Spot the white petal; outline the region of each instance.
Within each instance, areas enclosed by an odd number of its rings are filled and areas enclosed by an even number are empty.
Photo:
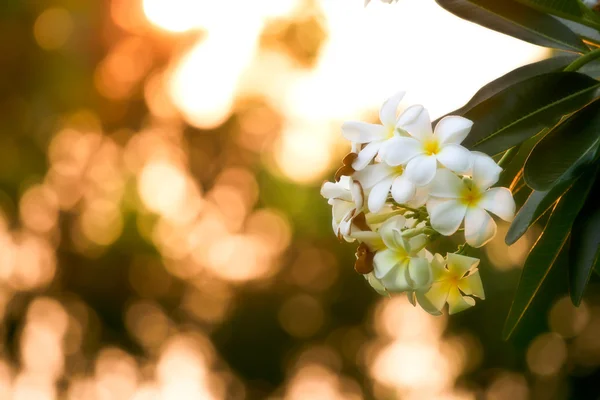
[[[449,316],[465,310],[475,305],[475,301],[473,298],[461,295],[457,287],[452,287],[449,292],[447,300],[449,307]]]
[[[377,154],[381,146],[382,142],[380,141],[375,141],[366,145],[363,149],[359,151],[357,157],[352,164],[352,168],[357,171],[361,170],[367,166],[373,159]]]
[[[362,210],[364,203],[364,192],[362,186],[359,182],[353,180],[351,188],[352,200],[355,204],[355,208],[360,212]]]
[[[447,144],[442,147],[440,152],[436,155],[437,159],[442,165],[451,170],[458,173],[466,173],[472,166],[472,157],[470,151],[458,144]]]
[[[413,138],[396,136],[383,143],[381,155],[385,162],[390,165],[395,166],[405,164],[418,155],[423,154],[422,145],[419,141]]]
[[[382,282],[386,288],[390,291],[395,292],[401,292],[406,291],[412,289],[410,283],[408,272],[408,260],[398,264],[384,277],[383,276]]]
[[[391,193],[395,201],[400,204],[404,204],[410,201],[415,196],[416,190],[416,186],[407,178],[403,176],[399,176],[394,179],[391,189]]]
[[[385,203],[393,181],[394,177],[387,177],[380,182],[375,185],[371,190],[368,200],[368,207],[370,211],[374,213],[378,212],[382,208]]]
[[[396,125],[396,127],[408,132],[412,136],[420,140],[424,140],[432,136],[432,132],[431,121],[427,110],[422,105],[415,105],[406,109],[400,116]]]
[[[372,274],[374,273],[370,273],[366,275],[364,275],[366,280],[377,293],[381,295],[385,295],[388,293],[387,292],[385,288],[381,282]]]
[[[383,241],[388,248],[395,250],[405,251],[404,249],[406,248],[400,232],[404,226],[405,228],[406,220],[403,216],[399,215],[388,219],[384,224],[380,227],[379,232]]]
[[[348,188],[340,182],[332,183],[334,182],[325,182],[321,188],[321,194],[324,198],[331,199],[342,199],[347,201],[351,201],[351,194]]]
[[[424,186],[430,183],[435,178],[437,167],[437,161],[435,156],[419,155],[409,161],[405,170],[404,173],[416,186]]]
[[[426,203],[429,199],[429,189],[430,189],[429,185],[425,186],[416,188],[416,191],[414,196],[407,204],[409,207],[418,208],[426,204]]]
[[[442,314],[441,309],[445,303],[447,295],[447,292],[444,297],[440,297],[441,305],[439,309],[425,296],[424,292],[418,291],[420,292],[416,292],[416,298],[420,306],[427,312],[433,315],[437,316]],[[430,291],[434,288],[432,287]]]
[[[380,110],[380,119],[383,125],[387,127],[393,127],[396,125],[397,115],[397,110],[400,103],[406,92],[402,91],[397,93],[384,102]]]
[[[376,253],[373,260],[374,268],[374,274],[377,279],[381,279],[387,275],[398,263],[398,258],[393,250],[385,249],[387,250],[380,251]]]
[[[349,141],[357,143],[367,143],[378,140],[381,140],[385,138],[387,134],[387,130],[384,126],[357,121],[350,121],[342,124],[342,135]]]
[[[353,179],[361,184],[364,189],[369,189],[371,188],[384,179],[391,176],[394,172],[392,168],[383,163],[379,163],[377,164],[369,165],[363,169],[354,173],[353,175]]]
[[[483,153],[477,152],[472,152],[473,161],[472,176],[474,182],[482,191],[490,187],[498,181],[500,174],[502,170],[491,157]]]
[[[480,260],[476,258],[454,253],[447,253],[447,264],[448,270],[455,279],[459,279],[463,277],[466,273],[468,271],[475,267],[479,264]]]
[[[455,233],[459,227],[465,215],[467,209],[466,205],[462,204],[458,200],[450,199],[442,202],[431,208],[430,217],[431,224],[434,229],[442,235],[449,236]]]
[[[442,143],[451,143],[460,144],[466,137],[470,131],[473,124],[472,121],[460,116],[448,116],[441,119],[436,126],[434,134],[439,138]]]
[[[481,247],[491,240],[495,236],[497,228],[496,223],[484,209],[480,208],[469,208],[466,213],[465,220],[465,238],[467,243],[471,246],[477,248]]]
[[[428,261],[424,258],[413,257],[410,260],[408,267],[408,274],[410,281],[411,287],[416,290],[425,288],[431,284],[432,278],[432,274],[430,265]]]
[[[464,278],[458,281],[458,288],[464,293],[468,295],[473,295],[485,300],[485,294],[480,275],[479,276],[479,271],[474,271]]]
[[[504,220],[508,222],[512,221],[514,217],[516,205],[511,192],[509,189],[502,187],[492,188],[485,192],[483,195],[479,206],[493,213]]]
[[[465,188],[465,186],[461,178],[449,170],[445,169],[439,169],[437,172],[435,177],[429,186],[429,192],[430,196],[441,198],[460,198]]]

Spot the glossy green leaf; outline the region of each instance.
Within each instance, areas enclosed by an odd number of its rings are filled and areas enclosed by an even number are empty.
[[[518,2],[542,12],[547,13],[573,21],[580,22],[593,27],[598,27],[598,18],[584,5],[578,0],[516,0]]]
[[[582,177],[568,191],[559,201],[554,209],[542,234],[531,250],[525,263],[513,302],[506,321],[503,333],[505,339],[510,337],[523,317],[552,268],[556,267],[559,254],[567,242],[573,222],[584,203],[593,181],[590,176],[587,180]]]
[[[500,77],[480,88],[470,100],[462,107],[451,112],[445,115],[463,115],[477,105],[499,93],[510,86],[528,79],[545,73],[561,71],[578,57],[574,55],[563,55],[565,56],[554,57],[543,60],[520,67]],[[434,121],[434,126],[442,117]]]
[[[563,121],[549,132],[533,149],[524,167],[524,179],[529,186],[536,190],[549,190],[559,179],[571,179],[580,173],[582,168],[594,160],[600,141],[600,98]]]
[[[551,16],[511,0],[435,0],[439,5],[450,12],[460,17],[488,28],[537,45],[575,52],[585,52],[589,50],[576,34],[559,21]]]
[[[580,304],[586,287],[594,268],[600,266],[600,204],[598,201],[600,194],[600,181],[596,180],[593,188],[587,197],[587,201],[575,220],[573,224],[571,238],[571,244],[569,254],[569,291],[573,304],[577,306]]]
[[[473,128],[462,144],[468,148],[492,155],[499,153],[512,147],[535,135],[545,128],[554,126],[562,117],[579,109],[592,100],[599,92],[600,84],[595,80],[583,74],[572,72],[555,72],[535,76],[510,86],[475,106],[462,116],[474,121]]]

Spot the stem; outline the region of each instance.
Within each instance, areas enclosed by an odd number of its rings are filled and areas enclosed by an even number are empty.
[[[521,146],[521,144],[518,145],[513,147],[506,151],[500,160],[499,159],[498,166],[499,166],[504,169],[516,155],[518,152]]]
[[[599,57],[600,57],[600,48],[591,51],[578,58],[566,67],[563,71],[567,72],[571,72],[576,71],[588,63]]]

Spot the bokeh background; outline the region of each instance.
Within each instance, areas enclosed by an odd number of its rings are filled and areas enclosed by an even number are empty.
[[[547,311],[529,318],[536,323],[512,342],[501,341],[501,331],[526,253],[535,238],[535,229],[509,249],[503,243],[504,224],[494,242],[479,253],[487,298],[473,309],[453,317],[433,317],[409,305],[404,297],[379,297],[353,269],[355,245],[338,242],[331,229],[331,210],[319,193],[320,184],[331,177],[349,147],[341,138],[339,126],[346,119],[376,120],[379,104],[401,88],[408,91],[404,105],[423,103],[434,118],[462,105],[480,86],[518,66],[550,56],[547,51],[457,19],[436,6],[433,0],[403,0],[392,6],[373,1],[366,9],[362,0],[2,0],[0,14],[0,399],[28,400],[345,399],[588,399],[600,394],[600,299],[589,294],[578,310],[565,297],[548,303]]]

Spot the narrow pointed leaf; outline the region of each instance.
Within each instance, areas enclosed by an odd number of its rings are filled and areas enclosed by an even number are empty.
[[[510,86],[475,106],[462,116],[474,121],[473,128],[462,144],[468,148],[492,155],[499,153],[512,147],[535,135],[544,129],[553,126],[563,117],[579,109],[592,100],[599,92],[600,84],[595,80],[583,74],[572,72],[554,72],[532,77]]]
[[[499,93],[510,86],[541,74],[552,72],[558,72],[562,70],[578,57],[574,55],[563,55],[565,56],[554,57],[543,60],[520,67],[500,77],[480,88],[470,100],[463,106],[445,115],[457,115],[462,116],[477,105]],[[443,117],[439,117],[434,123],[435,125]]]
[[[585,204],[573,224],[571,244],[569,255],[569,292],[574,305],[579,306],[581,302],[584,292],[594,268],[600,266],[600,204],[597,197],[600,196],[600,181],[596,180],[594,187],[588,196]]]
[[[589,26],[596,27],[600,26],[598,23],[598,17],[578,0],[515,0],[520,3],[544,13],[547,13],[573,21],[585,24]]]
[[[545,191],[533,191],[518,212],[513,220],[505,238],[506,244],[510,245],[515,243],[531,226],[537,222],[539,218],[547,212],[563,194],[570,189],[579,177],[573,173],[574,178],[570,175],[558,181],[549,189]],[[580,169],[577,170],[581,173],[585,172]]]
[[[503,335],[506,340],[510,337],[528,309],[534,298],[547,277],[551,269],[557,266],[558,257],[566,243],[570,233],[572,224],[584,203],[593,181],[592,177],[588,176],[578,180],[560,200],[555,207],[543,232],[534,245],[526,260],[512,305],[505,324]]]
[[[457,16],[488,28],[537,45],[575,52],[587,52],[587,48],[577,35],[559,21],[551,16],[511,0],[435,0],[440,6]]]
[[[563,121],[549,132],[533,149],[524,167],[524,179],[531,188],[542,191],[550,189],[558,180],[573,178],[580,173],[580,169],[594,160],[600,141],[600,98]]]

